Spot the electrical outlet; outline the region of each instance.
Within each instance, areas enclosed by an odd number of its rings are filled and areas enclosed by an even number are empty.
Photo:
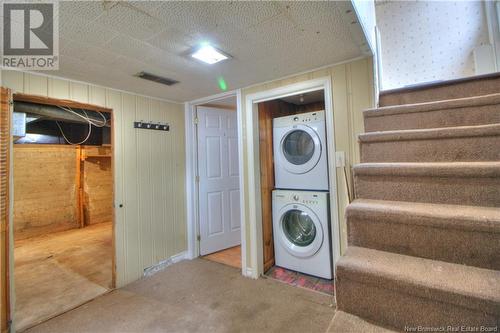
[[[335,152],[336,162],[336,167],[345,167],[345,155],[344,151],[337,151]]]

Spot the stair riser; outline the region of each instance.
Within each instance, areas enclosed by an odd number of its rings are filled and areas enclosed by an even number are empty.
[[[398,284],[397,280],[385,283],[362,283],[349,278],[349,274],[357,274],[344,272],[338,268],[336,283],[336,293],[337,309],[353,314],[381,325],[390,326],[402,331],[409,327],[428,326],[435,327],[446,326],[495,326],[499,324],[494,314],[485,313],[478,310],[473,310],[457,305],[444,303],[398,291],[392,288],[392,284]],[[413,289],[409,286],[408,290]]]
[[[372,162],[459,162],[500,161],[500,136],[492,136],[488,137],[474,137],[404,141],[364,142],[360,144],[361,154],[361,162],[365,163]]]
[[[381,94],[379,101],[380,106],[384,106],[408,104],[420,103],[469,97],[492,94],[500,92],[500,77],[490,77],[477,80],[462,82],[440,86],[435,86],[418,89],[409,89],[397,92]]]
[[[397,217],[388,217],[385,221],[378,216],[366,214],[362,217],[347,213],[348,227],[348,239],[349,245],[357,246],[406,255],[413,256],[490,269],[500,270],[500,233],[460,230],[462,229],[438,228],[426,225],[407,224],[397,223]]]
[[[364,117],[365,132],[414,129],[438,128],[443,127],[468,126],[500,123],[500,105],[487,105],[479,106],[431,111],[408,113],[397,114],[375,117]]]
[[[382,200],[433,203],[465,205],[473,206],[500,207],[500,178],[471,178],[449,177],[382,176],[370,175],[355,175],[355,198]]]

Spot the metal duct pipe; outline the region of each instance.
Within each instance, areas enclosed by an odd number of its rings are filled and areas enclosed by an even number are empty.
[[[35,114],[51,120],[58,121],[77,123],[88,124],[86,120],[60,108],[55,106],[15,101],[14,104],[14,112],[21,112],[31,114]],[[92,111],[87,112],[89,119],[99,124],[101,124],[103,121],[102,117],[94,115]],[[105,125],[108,127],[111,125],[107,124]],[[78,112],[78,113],[82,114],[84,113]]]

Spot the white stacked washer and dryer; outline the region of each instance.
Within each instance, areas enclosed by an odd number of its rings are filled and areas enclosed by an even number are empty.
[[[329,191],[325,114],[323,110],[273,119],[273,145],[275,164],[275,189],[272,196],[273,216],[273,231],[275,254],[275,262],[277,266],[327,279],[332,279],[332,263],[328,197]]]

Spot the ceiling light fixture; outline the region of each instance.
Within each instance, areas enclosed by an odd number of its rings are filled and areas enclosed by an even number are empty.
[[[230,57],[226,54],[210,45],[204,45],[199,48],[193,53],[190,56],[194,58],[204,62],[208,64],[214,64],[227,59]]]

